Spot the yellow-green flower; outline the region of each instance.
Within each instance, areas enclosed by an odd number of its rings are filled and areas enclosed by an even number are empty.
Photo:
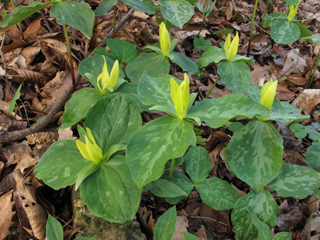
[[[104,60],[104,64],[103,66],[102,73],[98,76],[97,80],[97,84],[100,91],[102,92],[104,89],[109,88],[113,88],[117,81],[119,74],[119,64],[118,60],[116,60],[111,71],[111,72],[110,76],[109,74],[105,57],[103,55]],[[100,86],[100,80],[101,81],[102,89]]]
[[[86,128],[86,130],[88,137],[86,135],[85,138],[85,143],[81,142],[80,140],[76,140],[76,144],[81,154],[84,158],[97,164],[99,164],[102,160],[102,151],[100,147],[97,144],[94,138],[90,129],[88,128]]]
[[[171,41],[169,33],[167,29],[166,28],[165,24],[162,22],[160,25],[159,34],[160,42],[160,46],[163,54],[166,56],[170,53],[171,43]]]
[[[260,103],[265,106],[271,109],[272,103],[273,105],[275,95],[276,93],[277,85],[278,81],[273,81],[270,77],[270,82],[265,83],[262,88],[261,91]]]
[[[233,58],[237,53],[238,49],[239,39],[238,32],[237,32],[235,37],[231,43],[231,37],[229,33],[224,44],[225,52],[226,56],[228,60],[232,60]]]
[[[184,80],[179,86],[177,83],[173,78],[170,79],[171,91],[171,95],[172,101],[175,107],[177,115],[180,119],[183,119],[186,115],[188,109],[189,99],[189,92],[190,92],[189,88],[189,84],[190,82],[188,77],[185,73],[184,76]]]
[[[299,4],[300,4],[301,0],[299,0],[298,4],[296,6],[292,5],[289,6],[289,8],[290,10],[289,9],[288,20],[291,21],[293,19],[297,12]]]

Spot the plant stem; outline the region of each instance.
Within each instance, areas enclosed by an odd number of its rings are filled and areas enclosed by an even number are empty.
[[[268,5],[270,0],[267,0],[267,2],[266,7],[262,18],[262,20],[267,13],[268,7]]]
[[[74,72],[73,65],[73,61],[71,53],[71,47],[67,31],[66,24],[63,24],[63,28],[66,41],[68,50],[69,63],[71,71],[72,82],[73,86],[73,92],[77,91],[76,90],[76,85]]]
[[[249,42],[248,46],[247,55],[245,56],[249,57],[250,47],[251,49],[252,35],[253,29],[255,17],[256,11],[257,10],[258,0],[256,0],[253,13],[251,24],[250,31]]]
[[[212,87],[211,88],[207,94],[205,98],[205,99],[208,98],[208,97],[218,82],[220,80],[221,76],[219,76]]]
[[[117,11],[117,5],[115,5],[114,8],[114,12],[113,27],[113,37],[111,38],[115,38],[115,27],[116,23]]]
[[[319,52],[316,60],[313,66],[313,71],[311,77],[310,76],[305,86],[305,88],[310,88],[311,85],[313,81],[316,70],[320,59],[320,52]]]
[[[171,162],[170,173],[169,171],[169,176],[168,180],[171,181],[172,179],[173,173],[175,162],[175,158],[172,158]]]

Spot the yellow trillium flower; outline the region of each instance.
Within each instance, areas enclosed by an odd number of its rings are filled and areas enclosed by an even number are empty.
[[[272,103],[273,105],[275,95],[276,93],[277,85],[278,81],[273,81],[270,77],[270,82],[265,83],[262,88],[261,91],[260,103],[265,106],[271,109]]]
[[[102,92],[104,89],[109,88],[113,88],[117,81],[119,74],[119,64],[118,60],[116,60],[111,71],[111,72],[110,76],[109,74],[105,57],[103,55],[104,60],[104,64],[103,66],[102,73],[98,76],[97,80],[97,84],[100,91]],[[100,80],[101,81],[102,89],[100,86]]]
[[[87,133],[88,137],[86,135],[85,138],[85,143],[81,142],[80,140],[76,140],[76,144],[81,154],[84,158],[97,164],[99,164],[102,160],[102,151],[100,147],[97,144],[94,138],[90,129],[88,128],[86,128]]]
[[[160,42],[160,46],[163,53],[166,57],[170,52],[171,44],[171,39],[168,30],[167,30],[165,25],[163,21],[160,25],[159,34]]]
[[[170,79],[171,91],[171,95],[172,101],[175,107],[177,115],[180,119],[182,119],[186,116],[188,108],[189,100],[189,92],[190,94],[189,85],[190,82],[188,77],[185,73],[184,75],[184,80],[179,86],[177,83],[173,78]]]
[[[228,60],[232,60],[235,55],[237,54],[239,41],[239,37],[238,32],[237,32],[235,37],[231,43],[231,37],[229,33],[224,44],[225,52],[226,56]]]
[[[288,16],[288,20],[291,21],[293,19],[297,12],[299,4],[300,4],[301,0],[299,0],[298,4],[296,6],[290,5],[289,8],[290,8]]]

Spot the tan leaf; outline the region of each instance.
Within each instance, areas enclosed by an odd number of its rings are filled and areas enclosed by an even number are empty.
[[[176,228],[175,233],[172,239],[173,240],[184,240],[184,237],[182,233],[179,232],[188,232],[187,226],[188,228],[189,224],[188,226],[188,221],[186,217],[187,216],[177,216]]]
[[[67,139],[71,139],[75,140],[77,138],[73,136],[73,130],[72,132],[71,127],[67,127],[69,128],[65,128],[62,132],[60,127],[58,131],[59,137],[58,141],[64,140]]]
[[[15,69],[15,70],[22,78],[24,82],[29,83],[37,84],[41,86],[43,86],[46,84],[47,80],[44,74],[38,72],[32,71],[25,69]]]
[[[308,206],[309,214],[311,214],[319,210],[320,205],[320,201],[316,194],[312,195],[308,201]],[[320,226],[319,224],[319,228],[320,230]]]
[[[11,118],[11,119],[22,120],[20,116],[19,116],[13,112],[10,115],[9,112],[9,108],[11,104],[11,102],[0,101],[0,110],[7,115],[7,116]]]
[[[50,99],[52,98],[52,92],[56,91],[55,90],[60,88],[64,82],[65,77],[67,73],[68,72],[62,71],[58,71],[55,77],[55,78],[50,81],[41,89],[41,93],[40,94],[43,98]]]
[[[29,106],[31,110],[37,112],[48,113],[48,110],[46,104],[44,103],[46,99],[44,99],[40,102],[38,98],[36,97],[32,99],[32,104],[33,105]]]
[[[26,60],[26,64],[29,65],[30,63],[34,61],[35,57],[39,54],[41,49],[40,48],[39,46],[31,46],[29,47],[23,48],[22,52],[21,50],[21,55],[24,56],[25,60]]]
[[[320,89],[305,89],[294,101],[292,104],[294,106],[300,109],[305,113],[303,114],[310,114],[312,110],[316,105],[320,103]]]
[[[203,225],[202,224],[200,228],[195,235],[202,240],[207,240],[206,230],[205,229]]]
[[[281,72],[279,73],[282,75],[289,75],[293,73],[306,73],[307,69],[307,67],[306,60],[299,56],[296,52],[299,53],[299,49],[292,49],[287,55],[286,61],[284,66]]]
[[[9,228],[14,224],[12,221],[13,216],[17,213],[15,212],[13,212],[12,209],[14,205],[14,203],[12,200],[12,194],[13,190],[11,190],[0,197],[0,225],[1,229],[0,234],[0,239],[5,239],[10,233],[10,232]]]

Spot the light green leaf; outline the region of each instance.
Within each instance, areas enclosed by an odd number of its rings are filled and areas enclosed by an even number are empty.
[[[183,196],[186,197],[188,196],[186,192],[184,191],[178,186],[170,181],[169,181],[165,179],[159,179],[151,183],[151,186],[150,190],[155,196],[162,197],[169,197],[171,198]]]
[[[199,240],[201,239],[196,236],[192,234],[185,232],[181,232],[183,235],[185,239],[186,240]]]
[[[237,191],[231,187],[229,183],[217,177],[213,177],[215,178],[209,178],[204,180],[197,184],[195,184],[195,186],[199,193],[202,201],[207,205],[217,210],[225,210],[233,208],[235,204],[239,197]]]
[[[200,38],[194,38],[193,44],[194,44],[195,49],[199,50],[200,51],[207,51],[209,47],[213,46],[212,45],[211,41],[209,39],[205,40],[204,37],[200,36]]]
[[[75,190],[79,190],[78,189],[83,180],[88,177],[88,176],[92,174],[98,169],[100,165],[90,161],[90,164],[81,170],[78,175],[75,184]]]
[[[242,95],[226,95],[217,99],[205,99],[200,102],[198,102],[193,106],[191,108],[187,114],[186,118],[187,117],[193,118],[197,116],[203,121],[205,121],[209,126],[213,128],[217,128],[221,126],[231,119],[238,118],[251,118],[255,116],[265,116],[270,110],[266,107],[247,97]]]
[[[212,169],[213,165],[209,158],[208,152],[203,147],[197,146],[195,147],[191,147],[187,153],[184,157],[185,170],[188,174],[194,184],[196,185],[208,177],[209,173]]]
[[[288,16],[286,14],[282,13],[271,13],[273,14],[269,14],[264,17],[262,21],[262,26],[263,28],[267,28],[270,27],[275,20],[284,19],[288,19]]]
[[[136,11],[140,12],[144,12],[149,14],[153,14],[160,11],[160,7],[159,6],[154,4],[152,1],[148,0],[122,0],[122,2],[131,7]]]
[[[82,182],[80,189],[81,196],[92,213],[109,221],[119,223],[123,223],[127,224],[132,221],[138,209],[140,203],[142,191],[141,189],[139,190],[134,182],[125,157],[121,155],[117,155],[108,161],[104,161],[96,172],[92,174]]]
[[[30,5],[24,6],[26,5],[19,5],[15,10],[8,14],[7,15],[0,24],[0,27],[3,28],[16,24],[22,21],[33,14],[47,6],[51,4],[52,4],[52,2],[44,3],[37,1],[33,1]]]
[[[83,158],[76,145],[76,142],[73,140],[63,140],[58,142],[53,143],[49,148],[43,155],[40,160],[33,172],[35,176],[39,179],[44,181],[48,185],[53,188],[57,190],[74,184],[79,173],[82,169],[90,165],[90,161]]]
[[[276,234],[275,235],[273,239],[274,240],[291,240],[292,238],[292,234],[289,232],[280,232]]]
[[[140,55],[127,65],[126,70],[128,77],[134,82],[139,84],[139,80],[145,71],[148,75],[155,77],[158,77],[162,75],[168,74],[170,69],[170,64],[168,58],[162,55],[158,55],[160,54],[154,52],[150,53],[144,53]]]
[[[186,1],[184,0],[159,0],[159,2],[161,13],[163,17],[174,25],[177,26],[182,29],[183,25],[189,21],[193,15],[194,11],[194,9],[192,5]]]
[[[281,136],[270,122],[251,121],[232,137],[225,152],[225,158],[228,169],[243,181],[250,185],[257,193],[266,185],[278,176],[282,168],[283,141]]]
[[[60,25],[64,25],[65,24],[70,26],[80,31],[89,39],[91,38],[93,30],[94,20],[95,14],[91,9],[90,5],[84,2],[60,1],[62,2],[55,2],[52,6],[50,10],[50,16],[56,18],[56,22]]]
[[[63,229],[61,224],[59,221],[49,214],[46,226],[46,236],[47,240],[62,240],[63,238]]]
[[[306,164],[313,169],[319,172],[320,172],[320,157],[319,159],[320,153],[320,143],[314,143],[313,145],[309,147],[306,153],[305,160]]]
[[[111,49],[111,53],[107,53],[107,56],[114,60],[114,61],[117,60],[121,63],[124,62],[129,63],[135,59],[139,54],[136,48],[136,46],[126,41],[119,39],[111,39],[111,38],[107,40],[107,46]]]
[[[156,225],[154,229],[154,240],[171,240],[174,235],[176,227],[176,221],[177,217],[176,212],[176,208],[177,207],[173,206],[162,215],[158,220]]]
[[[253,214],[247,210],[251,215],[252,219],[252,221],[253,225],[257,228],[258,232],[258,239],[261,240],[271,240],[270,229],[268,225],[262,221],[257,217]]]
[[[211,63],[217,63],[225,59],[227,59],[224,52],[224,49],[216,47],[217,46],[211,46],[213,47],[209,47],[207,51],[202,54],[197,63],[200,68],[208,66]]]
[[[267,187],[277,191],[278,194],[283,197],[293,197],[298,199],[302,199],[308,196],[313,194],[319,188],[320,184],[316,177],[318,173],[315,170],[308,168],[287,163],[283,163],[283,167],[281,172],[277,178],[267,185]]]
[[[313,35],[311,36],[303,37],[299,40],[302,41],[310,41],[312,43],[320,43],[320,37],[315,35]]]
[[[167,202],[174,205],[174,204],[178,204],[181,200],[185,199],[191,192],[194,187],[193,183],[190,180],[187,176],[176,171],[175,172],[174,170],[173,175],[171,182],[178,186],[185,192],[187,196],[183,196],[172,198],[166,197],[165,200]],[[168,174],[165,175],[165,177],[168,178]],[[162,177],[163,179],[163,176]]]
[[[297,22],[298,23],[294,23],[299,27],[300,31],[300,35],[301,39],[303,37],[308,37],[312,36],[312,32],[304,25]]]
[[[320,189],[319,189],[315,191],[315,193],[319,199],[320,197]]]
[[[126,154],[128,163],[134,178],[139,188],[142,187],[152,181],[158,179],[161,175],[165,164],[169,159],[182,157],[185,152],[190,145],[196,145],[196,138],[191,125],[188,121],[175,118],[171,116],[165,116],[156,119],[148,123],[134,133],[131,137],[128,144]]]
[[[264,189],[257,194],[252,191],[237,201],[232,212],[231,217],[232,222],[234,229],[235,227],[236,234],[239,240],[243,240],[254,239],[258,236],[258,231],[253,222],[251,213],[253,214],[261,221],[262,221],[268,225],[270,229],[276,225],[277,221],[277,215],[278,207],[273,197],[268,190]]]
[[[299,26],[295,23],[286,19],[281,19],[273,22],[270,29],[271,38],[277,43],[282,44],[289,44],[294,42],[298,40],[300,36],[300,31]]]
[[[261,90],[262,87],[260,86],[258,86],[254,84],[250,83],[246,89],[245,90],[245,95],[253,99],[257,102],[260,102]]]
[[[87,114],[87,118],[84,124],[84,128],[88,127],[91,131],[97,143],[100,147],[104,153],[113,145],[118,144],[127,144],[131,134],[142,126],[142,122],[141,115],[134,105],[130,102],[128,100],[123,94],[114,94],[105,96],[98,101],[97,104],[92,107]]]
[[[68,101],[65,106],[65,110],[62,117],[62,123],[61,130],[74,125],[75,124],[84,119],[89,109],[98,102],[98,101],[102,96],[100,92],[97,89],[93,88],[83,88],[82,90],[76,91]]]
[[[20,91],[22,86],[20,83],[20,85],[16,91],[12,99],[12,102],[9,107],[9,113],[10,115],[13,111],[15,107],[16,103],[16,101],[20,98],[21,94]]]
[[[174,63],[175,63],[180,66],[183,70],[184,71],[186,71],[192,74],[197,73],[199,71],[198,66],[197,64],[193,62],[190,58],[186,57],[182,54],[177,52],[173,52],[171,53],[174,57],[175,58],[171,61]]]
[[[224,84],[236,94],[242,94],[249,84],[250,84],[252,75],[248,66],[245,62],[241,61],[221,61],[218,65],[218,73],[221,77],[221,82]]]
[[[100,16],[104,14],[109,12],[113,6],[117,5],[118,1],[116,0],[103,0],[95,10],[95,16]]]
[[[305,127],[306,132],[308,133],[308,137],[314,142],[316,143],[320,142],[320,133],[318,132],[319,130],[314,129],[316,128],[312,128],[309,126],[307,127]]]

